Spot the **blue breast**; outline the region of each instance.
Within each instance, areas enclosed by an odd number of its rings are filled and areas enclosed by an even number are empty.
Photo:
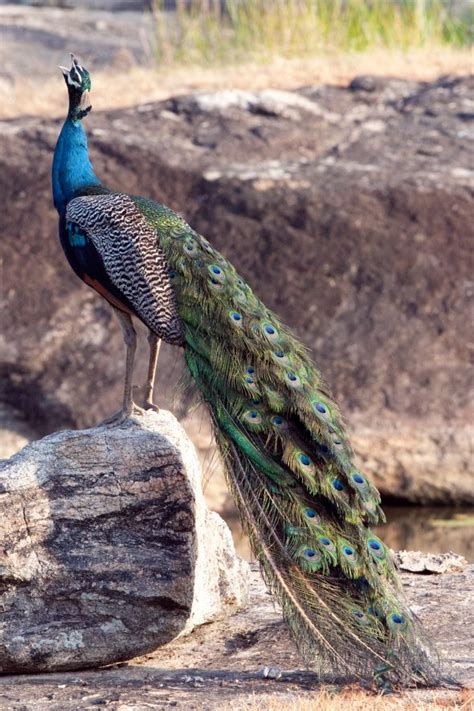
[[[77,248],[81,248],[86,247],[88,239],[86,233],[76,224],[69,222],[66,224],[67,238],[69,243],[71,247]]]

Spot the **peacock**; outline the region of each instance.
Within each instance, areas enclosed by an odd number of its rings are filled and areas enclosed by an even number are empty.
[[[69,110],[55,148],[52,172],[53,199],[59,216],[60,241],[70,265],[77,275],[110,303],[122,327],[127,352],[122,410],[109,420],[115,426],[143,409],[132,400],[132,374],[137,339],[132,318],[138,318],[149,330],[150,358],[143,408],[153,408],[153,387],[160,340],[182,348],[188,371],[210,412],[227,479],[267,586],[279,602],[285,619],[305,661],[322,674],[328,671],[378,685],[435,684],[438,673],[417,620],[403,602],[398,575],[389,550],[369,526],[383,520],[379,493],[369,479],[353,465],[353,454],[336,405],[306,349],[279,318],[261,302],[231,264],[173,210],[150,199],[107,189],[93,171],[82,121],[91,109],[88,98],[91,85],[90,74],[72,54],[72,69],[61,67],[69,93]]]

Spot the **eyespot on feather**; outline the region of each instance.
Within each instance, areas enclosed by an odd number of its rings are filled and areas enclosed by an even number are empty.
[[[286,420],[282,417],[279,415],[273,415],[270,419],[270,421],[272,425],[280,430],[283,430],[288,428],[288,424]]]
[[[207,252],[211,254],[214,252],[212,251],[214,251],[209,243],[209,242],[201,237],[200,239],[200,243],[203,249]]]
[[[258,410],[254,409],[250,409],[243,413],[242,420],[246,426],[253,427],[261,427],[263,420],[262,416]]]
[[[229,316],[232,324],[236,326],[241,327],[243,323],[243,319],[241,313],[233,310],[229,311]]]
[[[353,547],[345,542],[341,544],[340,549],[341,554],[347,562],[348,561],[351,565],[356,565],[359,561],[359,557],[356,551]]]
[[[397,634],[404,633],[407,629],[409,625],[409,621],[408,617],[404,614],[397,610],[393,611],[392,609],[385,617],[385,620],[388,627],[392,633]]]
[[[298,559],[304,568],[310,571],[316,571],[320,569],[323,564],[323,557],[320,551],[310,546],[306,545],[302,545],[298,550],[296,554]]]
[[[216,281],[222,284],[226,281],[226,276],[224,271],[219,265],[215,264],[208,265],[208,271],[212,280]]]
[[[303,386],[300,378],[295,372],[290,370],[291,371],[285,371],[284,378],[285,382],[291,389],[298,390],[302,390]]]
[[[225,285],[221,282],[211,277],[208,281],[209,286],[214,290],[218,291],[223,289]]]
[[[289,366],[290,364],[290,360],[287,354],[283,351],[279,349],[276,350],[271,352],[271,356],[274,361],[278,364],[282,366]]]
[[[197,243],[192,239],[188,239],[184,242],[183,246],[183,250],[185,254],[189,257],[196,257],[199,253],[199,249]]]
[[[335,553],[336,551],[336,547],[334,543],[331,539],[326,536],[320,536],[318,539],[319,544],[326,550],[331,553]]]
[[[353,607],[351,610],[351,613],[355,619],[355,621],[358,625],[366,627],[371,626],[377,629],[379,625],[376,619],[372,615],[372,617],[360,608]]]
[[[316,526],[320,524],[321,522],[321,517],[315,510],[310,507],[308,507],[304,509],[304,515],[307,522],[311,524],[311,526]]]
[[[275,343],[279,341],[281,337],[278,329],[275,325],[268,321],[263,321],[261,324],[261,332],[269,342]]]
[[[310,400],[311,407],[318,417],[326,420],[331,419],[331,413],[330,409],[326,403],[318,396],[313,396]]]
[[[375,537],[372,537],[367,539],[367,545],[369,552],[374,559],[379,560],[383,560],[386,556],[386,552],[384,544],[380,540]]]

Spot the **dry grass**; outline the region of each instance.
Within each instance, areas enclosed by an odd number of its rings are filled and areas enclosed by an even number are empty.
[[[408,51],[376,49],[361,53],[336,52],[319,57],[285,59],[277,57],[267,63],[211,68],[178,67],[156,70],[135,67],[125,71],[94,72],[94,66],[89,67],[93,81],[93,102],[95,110],[107,110],[132,106],[146,102],[162,100],[170,96],[197,90],[215,90],[233,88],[255,90],[267,88],[292,89],[305,85],[323,83],[344,85],[357,74],[369,74],[398,77],[416,80],[430,80],[444,74],[462,75],[472,73],[472,53],[467,49],[457,49],[445,46],[417,48]],[[65,92],[60,71],[38,87],[33,79],[23,78],[12,86],[0,84],[0,118],[6,119],[24,116],[62,116],[65,110]]]
[[[249,56],[261,61],[278,55],[289,58],[322,54],[329,50],[350,51],[365,51],[376,47],[405,49],[430,45],[470,46],[472,39],[473,12],[471,6],[455,6],[447,0],[307,0],[226,0],[224,11],[222,0],[176,0],[176,13],[164,12],[165,0],[155,0],[156,58],[159,63],[169,65],[173,63],[192,65],[238,63]]]
[[[238,704],[239,711],[448,711],[474,711],[474,699],[473,692],[467,689],[455,694],[433,694],[432,700],[422,701],[418,695],[402,695],[397,697],[377,696],[358,690],[346,689],[341,691],[323,690],[309,697],[296,697],[290,700],[274,699],[268,696],[265,700],[256,697],[254,701],[244,706]]]

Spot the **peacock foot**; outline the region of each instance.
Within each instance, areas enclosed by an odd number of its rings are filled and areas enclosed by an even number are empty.
[[[99,423],[99,426],[112,426],[114,427],[119,426],[134,416],[141,415],[145,414],[145,409],[132,402],[128,407],[124,407]]]
[[[145,411],[149,411],[151,410],[155,412],[160,412],[160,409],[158,405],[154,404],[151,400],[145,399],[143,402],[143,407]]]

